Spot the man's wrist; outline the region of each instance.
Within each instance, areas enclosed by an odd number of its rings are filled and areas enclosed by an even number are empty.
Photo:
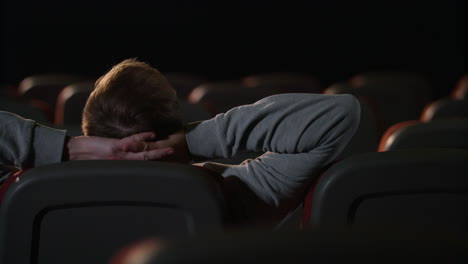
[[[88,142],[89,137],[81,136],[77,137],[70,137],[68,141],[66,146],[67,150],[67,156],[68,160],[78,160],[87,159],[91,158],[90,153],[93,153],[93,150],[91,149],[94,145],[92,143]]]

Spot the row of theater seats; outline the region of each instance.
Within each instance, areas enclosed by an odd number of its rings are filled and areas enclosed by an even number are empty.
[[[323,89],[317,79],[309,75],[294,73],[276,73],[251,75],[236,81],[211,81],[192,75],[180,73],[165,73],[180,96],[182,115],[185,122],[207,119],[238,105],[247,104],[273,94],[291,92],[300,92],[334,94],[348,93],[356,96],[360,100],[362,111],[361,125],[354,139],[346,151],[349,154],[375,151],[385,131],[397,123],[410,120],[419,120],[426,123],[432,120],[455,116],[464,117],[468,116],[468,106],[466,102],[466,96],[468,89],[468,76],[462,78],[452,93],[452,97],[435,100],[430,82],[420,74],[400,72],[370,72],[359,74],[345,82],[341,82]],[[22,100],[28,100],[29,104],[22,104],[15,100],[9,100],[2,95],[2,110],[12,111],[22,116],[40,121],[59,128],[65,128],[73,135],[81,135],[80,127],[82,110],[86,101],[94,86],[94,81],[80,76],[70,75],[44,74],[25,78],[14,92]]]
[[[414,109],[413,118],[402,117],[411,107],[403,108],[405,100],[392,103],[405,110],[399,115],[383,114],[392,104],[384,101],[401,95],[406,89],[382,91],[386,96],[379,100],[369,85],[385,74],[368,74],[369,82],[357,77],[344,84],[327,89],[326,94],[346,92],[356,95],[362,106],[361,123],[345,154],[320,176],[309,189],[302,205],[277,227],[285,232],[257,231],[240,234],[227,226],[228,213],[220,186],[202,171],[188,166],[156,162],[134,161],[77,161],[51,165],[29,170],[20,175],[21,180],[11,186],[3,200],[0,210],[0,263],[109,263],[128,264],[123,260],[147,251],[149,255],[133,263],[204,263],[208,262],[251,263],[260,259],[273,263],[285,262],[304,263],[316,262],[338,263],[340,255],[352,260],[359,260],[388,263],[425,259],[434,262],[466,263],[468,257],[466,235],[468,218],[468,126],[466,111],[466,88],[462,89],[463,79],[450,99],[445,98],[428,105],[430,99],[421,100],[418,114]],[[208,105],[212,115],[222,110],[213,104],[221,102],[214,97],[211,104],[195,98],[206,98],[206,91],[221,91],[204,84],[188,92],[188,101]],[[141,245],[131,250],[121,249],[148,238],[158,238],[164,246],[146,248]],[[239,97],[249,103],[270,94],[272,90],[259,88],[253,97]],[[237,82],[223,82],[240,91],[254,91],[245,84],[240,89]],[[240,83],[256,83],[250,77]],[[237,95],[226,88],[232,99]],[[464,106],[459,108],[451,103]]]
[[[193,103],[201,103],[209,109],[213,115],[227,110],[235,106],[250,103],[269,95],[288,92],[327,93],[331,94],[348,93],[364,98],[379,115],[379,124],[381,129],[385,129],[396,122],[418,118],[422,108],[434,99],[434,92],[430,82],[422,74],[402,72],[371,72],[359,74],[345,82],[341,82],[331,86],[324,90],[316,78],[309,75],[296,73],[281,73],[259,74],[245,77],[240,80],[224,81],[210,81],[193,75],[173,72],[165,74],[177,91],[181,100]],[[92,90],[95,79],[91,79],[80,76],[65,74],[44,74],[26,77],[18,86],[16,93],[19,98],[42,101],[50,115],[51,121],[59,125],[63,124],[80,122],[80,116],[73,113],[66,113],[72,108],[81,109],[83,104],[82,97],[86,98]],[[452,96],[458,100],[466,97],[467,84],[466,77],[461,79]],[[395,101],[400,105],[398,109],[394,108]]]
[[[71,135],[82,135],[80,126],[82,111],[87,99],[94,88],[95,79],[77,75],[63,74],[40,74],[28,77],[21,81],[18,86],[8,87],[8,89],[3,89],[1,96],[2,103],[1,110],[14,112],[24,117],[33,119],[51,126],[63,129],[67,129]],[[181,108],[184,122],[191,122],[210,118],[211,114],[202,107],[195,104],[189,104],[181,96]],[[177,89],[182,95],[185,90],[190,89],[191,85],[197,85],[201,80],[191,75],[179,73],[170,73],[166,75],[174,80],[170,81],[179,88]]]
[[[226,107],[230,108],[235,106],[252,102],[251,98],[258,99],[275,93],[286,92],[320,92],[318,81],[314,78],[306,75],[290,73],[281,73],[273,74],[268,76],[258,75],[246,77],[243,81],[235,81],[209,82],[203,78],[188,74],[172,72],[165,74],[177,92],[182,102],[187,102],[187,98],[192,97],[192,93],[195,88],[199,87],[198,91],[194,94],[199,94],[200,90],[215,88],[220,91],[230,92],[237,97],[230,100],[223,98],[215,98],[218,106],[228,102],[231,103],[222,108],[228,110]],[[40,101],[44,104],[40,108],[48,115],[49,121],[56,125],[73,124],[81,122],[81,110],[86,100],[93,88],[95,79],[91,79],[81,76],[65,74],[42,74],[28,77],[21,81],[17,89],[14,93],[22,99]],[[188,116],[189,121],[198,117],[206,117],[205,112],[200,116]],[[253,89],[241,91],[237,91],[238,88],[243,88],[248,87]],[[216,97],[216,95],[209,95],[209,97]],[[186,114],[193,113],[188,110]],[[250,96],[249,92],[254,92]],[[215,109],[217,114],[219,109]]]
[[[299,225],[293,230],[279,226],[277,231],[261,229],[264,233],[260,237],[246,234],[242,244],[222,244],[222,252],[218,251],[221,242],[207,239],[211,235],[222,237],[250,230],[229,226],[227,209],[220,185],[205,172],[187,165],[139,161],[75,161],[34,168],[20,175],[20,180],[11,186],[3,199],[0,214],[0,256],[2,263],[24,264],[29,263],[107,263],[116,256],[135,254],[124,249],[138,241],[155,238],[162,243],[169,243],[167,248],[170,259],[185,260],[172,262],[142,260],[128,263],[202,263],[211,249],[202,247],[212,245],[212,258],[229,260],[230,254],[238,254],[237,260],[250,256],[255,260],[258,252],[247,242],[254,239],[264,253],[281,254],[274,249],[281,245],[288,254],[293,261],[297,257],[304,264],[313,244],[306,242],[323,243],[323,249],[342,243],[340,236],[326,237],[315,237],[315,231],[338,230],[368,233],[393,231],[386,234],[399,232],[402,240],[415,239],[404,236],[413,233],[423,234],[449,250],[461,249],[448,247],[453,240],[436,240],[437,234],[462,237],[465,261],[468,254],[466,237],[468,226],[468,150],[459,148],[428,148],[359,154],[338,162],[325,171],[311,187],[304,201],[302,217],[302,228],[306,233],[281,241],[281,237],[271,240],[272,232],[297,232]],[[372,243],[373,247],[353,253],[360,255],[377,254],[373,250],[386,248],[386,255],[400,254],[387,245],[389,237],[381,237],[379,243],[363,239],[362,243]],[[409,244],[404,245],[406,251],[432,256],[433,252],[421,252],[417,250],[420,244]],[[179,254],[185,250],[193,259],[189,261]],[[203,249],[205,253],[197,256],[193,248]],[[151,253],[157,255],[161,249],[152,248]],[[174,246],[178,253],[174,253],[171,241],[177,242]]]

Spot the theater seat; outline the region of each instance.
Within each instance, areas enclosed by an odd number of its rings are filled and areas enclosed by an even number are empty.
[[[377,95],[376,93],[382,92],[385,93],[389,92],[392,94],[402,96],[407,96],[408,99],[412,99],[414,105],[423,106],[433,98],[434,92],[432,85],[426,75],[415,72],[393,71],[372,71],[370,72],[364,72],[353,76],[350,80],[351,85],[359,89],[363,88],[368,89],[373,89],[373,95]]]
[[[80,82],[69,85],[64,88],[58,95],[57,100],[55,111],[55,118],[54,123],[59,126],[68,125],[72,125],[81,124],[82,118],[82,113],[87,100],[94,88],[94,81],[87,81],[85,82]]]
[[[332,230],[317,230],[278,232],[267,232],[263,230],[250,230],[232,234],[224,234],[177,241],[155,241],[147,240],[135,245],[131,249],[116,255],[115,259],[109,264],[181,264],[196,263],[255,264],[259,263],[280,264],[290,263],[297,264],[338,264],[347,263],[386,264],[403,263],[407,264],[424,263],[435,263],[440,264],[451,263],[466,263],[468,256],[468,242],[461,234],[457,236],[434,232],[419,233],[417,232],[397,233],[386,230],[375,232]]]
[[[55,106],[58,95],[63,88],[73,83],[85,80],[85,77],[69,74],[50,74],[40,74],[34,75],[27,77],[21,81],[18,88],[18,92],[21,97],[25,99],[34,99],[43,101],[49,105],[54,112]]]
[[[336,163],[324,173],[310,191],[306,198],[302,223],[304,227],[319,228],[337,228],[357,230],[366,229],[432,232],[436,231],[460,234],[468,232],[468,150],[458,149],[415,149],[396,151],[369,153],[353,156]]]
[[[433,147],[446,148],[468,148],[468,119],[441,119],[429,122],[411,121],[407,121],[396,124],[388,129],[381,139],[379,147],[379,151],[387,151],[412,148],[429,148]]]
[[[224,81],[222,82],[214,82],[206,83],[196,87],[190,94],[188,97],[188,102],[202,105],[213,115],[227,111],[234,107],[246,104],[250,104],[265,97],[276,93],[274,90],[262,88],[249,89],[241,85],[241,83],[236,81]]]
[[[447,98],[443,98],[436,101],[426,106],[422,113],[420,120],[426,122],[438,119],[457,118],[468,118],[468,99],[462,100],[455,100]]]
[[[33,263],[41,264],[60,263],[107,263],[112,254],[125,245],[149,236],[167,238],[193,236],[222,230],[224,218],[224,202],[218,183],[204,171],[188,165],[146,161],[119,161],[99,160],[97,161],[74,161],[40,167],[29,170],[19,177],[19,181],[12,184],[4,197],[0,212],[0,262],[20,264]]]
[[[347,82],[338,87],[331,87],[334,89],[327,89],[331,93],[347,93],[366,98],[369,101],[373,102],[375,112],[381,126],[381,132],[383,132],[391,126],[401,121],[418,119],[425,105],[433,100],[433,90],[430,83],[425,76],[417,73],[407,72],[379,71],[374,72],[367,72],[356,75]]]
[[[274,90],[280,93],[321,93],[322,89],[319,82],[317,78],[308,74],[291,72],[273,72],[269,73],[255,74],[245,77],[241,80],[243,85],[249,88],[263,88],[267,89]]]

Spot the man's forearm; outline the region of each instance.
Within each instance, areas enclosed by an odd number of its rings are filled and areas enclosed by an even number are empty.
[[[195,155],[210,158],[214,155],[228,158],[242,151],[263,151],[267,153],[256,159],[234,166],[221,166],[209,163],[207,167],[219,172],[226,178],[235,177],[242,181],[260,200],[273,208],[284,208],[288,209],[299,200],[305,189],[317,175],[320,169],[335,159],[348,143],[355,131],[359,123],[360,109],[359,104],[355,98],[349,95],[291,94],[284,94],[266,98],[254,104],[240,107],[219,115],[213,119],[203,122],[194,127],[187,135],[187,140],[190,152]],[[243,207],[249,207],[252,201],[245,201]],[[257,208],[251,208],[253,212]]]
[[[355,128],[359,122],[359,105],[354,97],[346,95],[294,94],[283,94],[265,98],[254,104],[235,108],[212,119],[187,126],[187,143],[191,154],[209,159],[216,158],[229,158],[239,152],[247,151],[285,153],[302,153],[307,152],[327,143],[338,143],[332,146],[333,150],[340,151],[342,145],[348,143],[343,141],[332,141],[337,138],[337,133],[353,134]]]

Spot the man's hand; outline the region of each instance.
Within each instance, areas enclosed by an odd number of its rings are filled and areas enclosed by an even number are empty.
[[[144,146],[144,142],[155,138],[155,134],[151,132],[144,132],[121,139],[117,139],[89,136],[72,137],[67,143],[64,151],[68,152],[68,160],[84,160],[107,159],[143,160],[145,159],[145,153],[142,148],[140,149],[133,148],[131,151],[126,145],[137,145]],[[168,146],[168,147],[151,148],[148,152],[150,159],[162,159],[174,153],[174,149]]]
[[[153,160],[162,160],[170,162],[185,163],[189,163],[192,159],[189,152],[187,144],[185,135],[185,131],[182,130],[170,135],[166,139],[160,140],[154,142],[134,141],[127,142],[124,146],[124,150],[130,152],[140,152],[144,150],[146,144],[148,144],[147,151],[148,159]],[[169,149],[173,151],[169,151],[168,155],[161,157],[161,152],[166,153],[164,152]]]

